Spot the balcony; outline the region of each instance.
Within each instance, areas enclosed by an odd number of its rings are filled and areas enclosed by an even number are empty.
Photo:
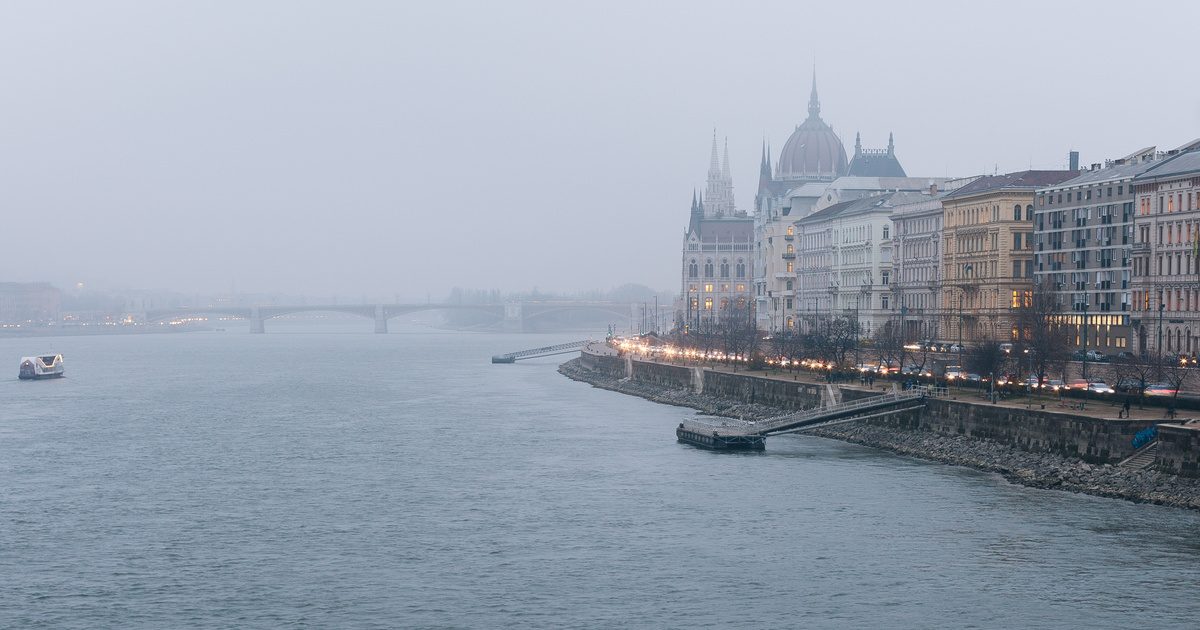
[[[1134,254],[1143,253],[1149,253],[1150,249],[1149,243],[1143,242],[1138,243],[1134,243],[1132,246],[1132,250]]]
[[[783,238],[787,241],[793,241],[794,239],[794,235],[792,234],[785,234]]]
[[[782,258],[785,260],[793,260],[796,258],[796,254],[793,252],[786,252],[782,254]]]

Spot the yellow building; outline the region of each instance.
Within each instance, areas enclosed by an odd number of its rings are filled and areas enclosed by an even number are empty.
[[[1045,171],[1031,170],[981,178],[942,197],[944,219],[941,306],[942,320],[939,327],[944,342],[1008,341],[1014,336],[1014,310],[1030,299],[1034,274],[1033,265],[1034,199],[1037,188],[1055,184],[1078,174],[1073,171]]]

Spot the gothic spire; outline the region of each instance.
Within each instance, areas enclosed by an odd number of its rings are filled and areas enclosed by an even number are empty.
[[[720,176],[720,167],[718,153],[718,146],[716,129],[714,128],[710,160],[709,179],[715,179]]]
[[[760,165],[760,176],[758,197],[756,197],[756,206],[760,201],[763,191],[767,189],[772,179],[771,168],[768,146],[764,136]]]
[[[809,117],[812,118],[819,119],[820,107],[816,83],[816,78],[815,61],[813,67],[813,71],[812,86],[808,108],[809,110]]]
[[[728,139],[726,135],[724,142],[724,153],[722,169],[722,178],[727,181],[731,180],[729,165],[729,158]]]
[[[860,132],[856,132],[855,151],[855,155],[856,157],[861,155],[861,137]]]
[[[889,132],[888,151],[888,155],[894,155],[894,143],[893,136],[892,132]]]

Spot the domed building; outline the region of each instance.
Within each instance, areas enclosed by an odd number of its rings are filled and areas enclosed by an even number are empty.
[[[926,181],[907,178],[895,155],[894,145],[889,137],[888,150],[866,150],[856,141],[854,159],[850,160],[841,139],[822,118],[814,68],[807,118],[795,128],[782,148],[777,164],[772,168],[770,151],[764,142],[758,191],[755,199],[753,288],[757,321],[761,329],[773,331],[796,331],[798,310],[817,308],[811,300],[801,305],[798,290],[797,277],[801,244],[796,231],[796,221],[831,205],[885,192],[922,189],[928,186]]]
[[[820,118],[820,107],[814,71],[813,83],[808,108],[808,118],[797,126],[784,145],[775,172],[774,179],[792,182],[818,180],[829,181],[846,173],[848,162],[847,154],[841,140],[829,125]]]

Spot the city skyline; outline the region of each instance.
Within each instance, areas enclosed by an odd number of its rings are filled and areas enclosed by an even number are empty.
[[[1153,56],[1131,54],[1136,34],[1158,28],[1164,15],[1113,3],[1067,6],[1006,3],[967,13],[951,3],[925,3],[915,24],[912,7],[812,7],[767,3],[738,7],[717,4],[598,7],[361,4],[354,12],[316,5],[262,3],[238,10],[117,3],[103,8],[24,6],[0,30],[5,58],[22,60],[0,69],[8,90],[0,105],[0,173],[9,223],[0,240],[9,257],[4,280],[92,286],[166,287],[185,292],[240,291],[421,297],[453,287],[576,291],[639,282],[660,290],[677,285],[680,219],[694,189],[702,187],[713,129],[728,138],[732,179],[739,208],[750,212],[763,141],[777,157],[792,128],[804,119],[814,61],[824,116],[849,151],[856,133],[866,147],[883,147],[894,133],[897,154],[911,177],[952,177],[1065,167],[1068,150],[1078,150],[1085,165],[1126,154],[1148,144],[1179,146],[1199,136],[1200,86],[1174,78],[1173,67],[1153,60],[1186,56],[1186,40],[1159,39]],[[579,242],[620,243],[622,254],[594,263],[579,254]],[[765,28],[764,19],[802,29],[804,44],[794,45],[786,27]],[[1183,20],[1200,9],[1182,5],[1171,16]]]

